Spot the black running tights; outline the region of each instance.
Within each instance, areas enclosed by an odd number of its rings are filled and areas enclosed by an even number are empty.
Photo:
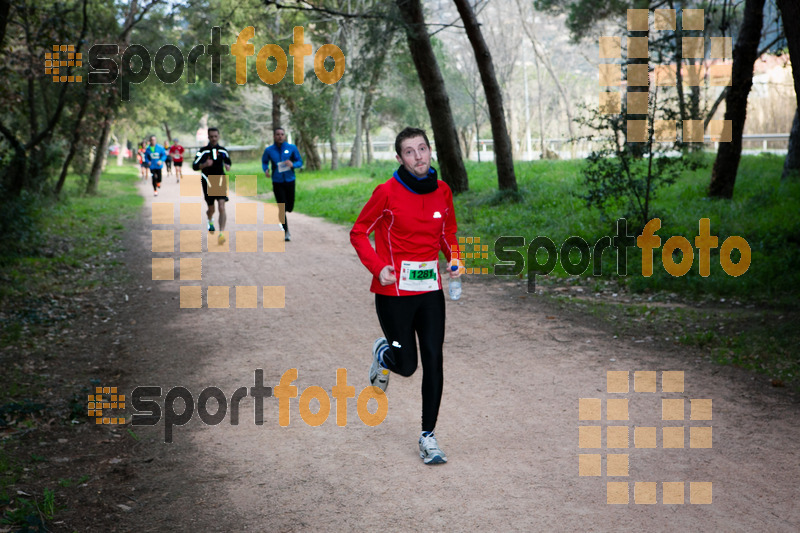
[[[423,372],[422,383],[422,431],[433,431],[436,425],[443,387],[443,348],[445,325],[445,304],[442,289],[421,294],[408,296],[389,296],[376,294],[376,309],[380,324],[390,347],[384,357],[384,362],[391,371],[407,377],[412,375],[417,367],[417,349],[415,333],[419,341]]]

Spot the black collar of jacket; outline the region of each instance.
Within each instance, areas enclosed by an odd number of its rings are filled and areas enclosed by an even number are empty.
[[[426,194],[435,191],[438,187],[438,176],[436,171],[432,166],[430,169],[428,175],[424,178],[420,179],[408,172],[405,167],[401,165],[397,170],[397,174],[400,179],[409,189],[418,194]]]

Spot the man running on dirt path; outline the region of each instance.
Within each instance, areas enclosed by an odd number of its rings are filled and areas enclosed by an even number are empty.
[[[215,230],[213,222],[213,217],[215,210],[214,201],[219,204],[219,219],[220,233],[218,239],[220,245],[224,243],[226,239],[224,235],[226,220],[225,203],[229,200],[227,196],[209,196],[209,178],[220,180],[231,167],[232,162],[226,149],[218,144],[220,136],[218,128],[213,127],[208,129],[208,135],[209,143],[198,151],[193,162],[192,169],[201,171],[201,181],[205,200],[208,206],[207,214],[208,222],[208,231],[212,234]]]
[[[274,144],[266,147],[262,156],[262,168],[269,180],[271,165],[273,191],[277,203],[285,204],[285,213],[292,212],[294,206],[296,177],[294,170],[302,167],[303,161],[296,146],[286,142],[286,134],[283,128],[274,128]],[[285,232],[285,241],[291,241],[291,235],[288,229],[288,219],[284,216],[284,222],[282,226]]]
[[[185,150],[183,146],[179,144],[179,140],[175,138],[172,145],[169,150],[169,155],[171,156],[173,164],[175,169],[176,179],[179,184],[182,175],[183,154]]]
[[[451,190],[447,184],[438,180],[437,171],[430,166],[431,158],[430,144],[424,130],[406,127],[396,138],[395,147],[400,166],[390,179],[376,188],[359,215],[350,233],[350,239],[361,261],[373,275],[370,291],[375,293],[375,306],[384,336],[374,342],[372,351],[373,357],[369,378],[372,385],[386,391],[391,371],[409,378],[416,370],[418,358],[416,341],[418,337],[423,370],[422,385],[422,431],[418,443],[421,457],[426,465],[444,463],[448,460],[438,445],[434,432],[438,416],[443,387],[443,347],[445,332],[445,303],[438,268],[439,251],[443,252],[448,261],[458,258],[457,226]],[[451,278],[459,277],[464,269],[459,267],[454,271],[447,269]],[[368,235],[375,231],[375,249],[371,246]]]
[[[154,196],[158,196],[158,190],[161,186],[162,176],[162,171],[167,155],[165,150],[161,145],[157,144],[157,140],[155,134],[149,138],[149,145],[145,151],[145,156],[148,163],[152,178],[152,183],[154,191]]]

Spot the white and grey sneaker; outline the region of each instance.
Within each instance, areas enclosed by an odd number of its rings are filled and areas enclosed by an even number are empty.
[[[420,456],[425,464],[441,464],[447,462],[447,458],[444,452],[439,447],[435,436],[432,431],[428,436],[422,435],[419,440]]]
[[[285,231],[285,241],[287,242],[291,241],[291,235],[289,231]]]
[[[372,350],[373,361],[369,373],[369,379],[372,386],[375,386],[385,391],[388,385],[390,375],[390,371],[382,366],[379,361],[378,354],[380,350],[383,346],[388,346],[388,343],[385,337],[380,337],[374,342]]]

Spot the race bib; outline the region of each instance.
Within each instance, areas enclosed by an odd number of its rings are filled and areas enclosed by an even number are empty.
[[[439,289],[438,280],[438,265],[436,260],[420,262],[408,261],[402,261],[401,267],[399,289],[409,291],[431,291]]]
[[[277,166],[279,171],[281,172],[285,172],[293,168],[293,164],[291,160],[286,160],[284,161],[280,161]]]

